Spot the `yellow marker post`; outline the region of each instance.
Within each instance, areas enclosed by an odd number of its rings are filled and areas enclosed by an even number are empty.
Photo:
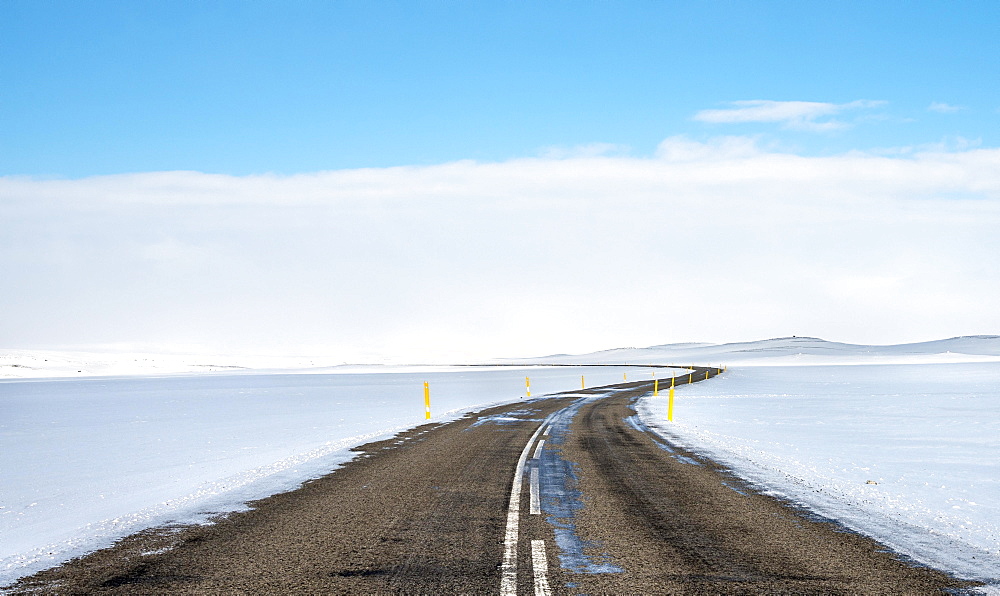
[[[530,378],[526,376],[526,397],[531,397],[530,386]]]
[[[623,373],[623,380],[626,381],[627,381],[627,373]]]
[[[708,370],[706,370],[705,376],[705,380],[708,380],[710,378],[709,375],[710,374]]]
[[[689,378],[688,382],[689,384],[693,383],[693,372],[691,373],[689,373]]]
[[[654,391],[653,396],[656,397],[658,396],[658,388],[659,380],[655,378],[654,383]]]
[[[671,377],[671,389],[673,389],[675,385],[675,381],[676,377]]]
[[[429,383],[424,381],[424,390],[425,412],[425,419],[430,419],[431,417],[430,400]]]
[[[673,421],[674,399],[675,392],[673,386],[669,389],[668,408],[668,421]]]
[[[581,389],[585,389],[585,379],[584,375],[581,375]]]

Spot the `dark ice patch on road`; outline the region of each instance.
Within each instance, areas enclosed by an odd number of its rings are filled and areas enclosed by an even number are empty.
[[[505,413],[480,417],[467,428],[474,428],[486,424],[494,424],[502,426],[514,424],[525,421],[541,421],[542,419],[532,417],[537,415],[537,412],[532,410],[517,410]]]
[[[563,411],[552,421],[546,448],[542,449],[538,460],[534,463],[539,469],[541,510],[546,516],[546,521],[552,526],[559,551],[558,555],[561,568],[578,573],[620,573],[625,570],[613,563],[608,555],[603,553],[597,556],[588,555],[586,551],[594,552],[602,546],[600,542],[583,540],[576,532],[575,517],[577,511],[583,508],[582,493],[577,487],[578,481],[575,469],[577,464],[560,458],[558,446],[563,445],[569,423],[582,405],[595,398],[589,397],[582,399]]]

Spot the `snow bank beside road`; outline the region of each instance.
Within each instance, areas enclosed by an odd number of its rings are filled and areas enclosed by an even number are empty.
[[[733,368],[720,377],[676,390],[675,423],[666,422],[666,397],[644,399],[639,410],[645,422],[660,433],[725,465],[756,484],[866,534],[919,561],[974,579],[1000,584],[1000,363],[911,365],[770,366]]]

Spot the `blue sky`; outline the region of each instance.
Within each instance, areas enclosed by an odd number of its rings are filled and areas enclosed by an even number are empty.
[[[464,360],[694,341],[739,341],[792,335],[881,344],[1000,332],[1000,151],[1000,3],[986,2],[59,2],[5,0],[0,9],[0,348],[131,349],[317,355],[348,361]]]
[[[6,2],[0,4],[3,50],[0,62],[0,170],[1,174],[68,177],[178,169],[239,175],[264,172],[293,173],[347,168],[439,163],[462,159],[493,161],[536,155],[550,148],[605,143],[634,155],[649,155],[663,138],[681,133],[699,140],[722,134],[753,134],[790,151],[817,155],[965,139],[996,147],[1000,120],[1000,56],[994,34],[1000,29],[1000,6],[993,2],[558,2],[465,3],[461,2]],[[759,122],[720,124],[694,120],[696,113],[746,100],[805,101],[843,104],[864,99],[886,103],[841,114],[846,127],[823,134]],[[955,107],[955,111],[930,111],[932,103]]]

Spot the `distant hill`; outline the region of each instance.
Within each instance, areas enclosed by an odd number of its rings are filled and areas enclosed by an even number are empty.
[[[917,343],[893,345],[863,345],[834,342],[812,337],[786,337],[747,342],[718,344],[690,343],[665,344],[642,348],[626,347],[576,355],[555,355],[542,357],[504,360],[511,363],[591,364],[596,363],[621,364],[670,364],[743,365],[895,363],[914,362],[951,362],[1000,360],[1000,335],[976,335]]]
[[[758,366],[800,364],[853,364],[1000,361],[1000,335],[977,335],[901,345],[863,345],[834,342],[812,337],[788,337],[726,344],[690,343],[664,344],[641,348],[633,347],[616,348],[585,354],[555,354],[550,356],[491,360],[496,364],[681,364]],[[287,372],[307,373],[390,372],[406,370],[403,365],[333,365],[322,358],[184,355],[172,354],[69,352],[34,350],[0,350],[0,379],[174,374]]]

